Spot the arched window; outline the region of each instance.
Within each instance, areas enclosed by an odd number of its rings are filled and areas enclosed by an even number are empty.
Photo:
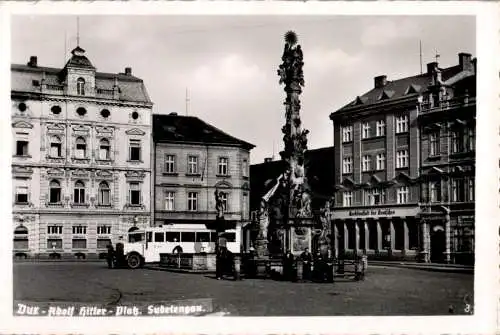
[[[20,225],[15,228],[14,233],[14,250],[25,250],[29,249],[28,240],[28,230],[24,225]]]
[[[52,136],[50,139],[50,157],[61,157],[62,155],[62,143],[61,139],[57,136]]]
[[[107,206],[110,205],[110,190],[109,186],[107,182],[104,181],[99,184],[99,191],[98,204],[103,206]]]
[[[84,159],[86,156],[86,142],[84,138],[80,137],[79,136],[76,140],[76,158]]]
[[[104,160],[109,160],[110,158],[110,144],[108,140],[104,138],[100,140],[99,149],[99,159]]]
[[[83,182],[82,181],[78,181],[75,183],[74,194],[74,203],[78,204],[82,204],[85,203],[85,186]]]
[[[52,180],[49,185],[50,194],[49,195],[49,202],[54,204],[55,203],[60,203],[61,201],[61,188],[60,183],[56,180]]]
[[[77,79],[77,94],[80,95],[85,95],[85,80],[81,77]]]

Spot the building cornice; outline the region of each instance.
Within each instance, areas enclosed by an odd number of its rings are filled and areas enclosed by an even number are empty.
[[[163,144],[176,144],[182,146],[187,145],[191,145],[199,147],[205,149],[208,147],[228,147],[241,149],[241,150],[249,152],[251,150],[241,144],[233,144],[223,143],[209,142],[211,143],[206,142],[202,142],[184,141],[181,140],[177,141],[172,141],[164,140],[158,141],[154,140],[155,145],[161,146]]]

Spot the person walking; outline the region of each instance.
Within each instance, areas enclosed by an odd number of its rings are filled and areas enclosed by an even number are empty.
[[[293,276],[294,261],[294,257],[290,250],[287,250],[283,262],[283,279],[286,281],[291,281],[294,279]]]

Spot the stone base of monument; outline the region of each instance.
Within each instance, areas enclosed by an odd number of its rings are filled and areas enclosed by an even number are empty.
[[[259,257],[255,257],[253,260],[255,268],[255,277],[258,278],[267,278],[269,275],[269,257],[267,256],[263,256]]]

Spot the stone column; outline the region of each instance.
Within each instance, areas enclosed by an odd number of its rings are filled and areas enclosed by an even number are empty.
[[[377,220],[376,222],[377,238],[377,243],[376,250],[379,252],[383,250],[382,248],[383,236],[381,227],[380,223],[381,222]]]
[[[344,250],[347,250],[348,248],[348,237],[349,239],[348,231],[345,220],[342,225],[343,229],[344,243]]]
[[[390,247],[391,249],[395,249],[395,233],[394,224],[392,219],[390,219],[389,222],[390,241]]]
[[[423,262],[428,263],[430,258],[429,250],[430,244],[429,224],[425,221],[421,221],[421,247],[420,245],[421,251],[422,257],[421,257]]]
[[[365,241],[365,250],[369,250],[369,227],[368,222],[366,219],[364,222]]]
[[[354,255],[356,256],[358,255],[359,247],[360,236],[359,231],[359,222],[361,221],[355,220],[354,222],[355,244],[355,248]]]
[[[404,238],[404,242],[403,255],[407,255],[406,254],[409,249],[409,233],[408,224],[406,219],[402,219],[401,221],[402,225]]]
[[[450,253],[451,247],[451,223],[450,216],[448,213],[445,218],[445,232],[446,244],[445,257],[446,263],[450,263],[451,261],[451,251]]]
[[[333,226],[333,230],[334,248],[334,253],[335,251],[334,257],[337,258],[338,258],[339,254],[339,243],[338,239],[339,237],[339,233],[337,225],[337,222],[334,221]]]

